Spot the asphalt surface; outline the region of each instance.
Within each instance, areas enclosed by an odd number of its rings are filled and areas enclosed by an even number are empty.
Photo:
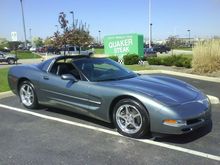
[[[220,162],[186,153],[153,145],[140,142],[130,139],[80,127],[49,120],[23,113],[9,110],[11,109],[0,108],[0,164],[73,164],[132,164],[214,164],[220,164]],[[220,143],[219,139],[220,135],[220,104],[212,105],[212,118],[214,123],[193,133],[181,136],[171,136],[156,138],[155,141],[201,152],[218,156],[220,156]],[[37,113],[83,124],[112,131],[116,131],[113,125],[67,111],[51,108],[43,108],[38,110],[30,110]],[[220,89],[220,84],[179,77],[178,78],[190,83],[206,93],[215,96],[219,94],[217,89]],[[0,99],[0,104],[25,109],[20,103],[16,96]]]

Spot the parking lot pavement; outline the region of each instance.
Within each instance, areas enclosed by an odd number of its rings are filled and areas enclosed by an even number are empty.
[[[42,119],[42,118],[18,112],[7,110],[9,109],[0,108],[0,153],[0,160],[1,164],[96,164],[94,165],[103,164],[171,164],[187,164],[199,164],[218,164],[219,162],[214,160],[195,156],[188,153],[180,152],[157,146],[140,142],[135,140],[126,138],[121,136],[117,136],[76,126],[66,124],[54,121]],[[84,121],[89,125],[92,121]],[[216,148],[220,148],[217,145]]]
[[[67,111],[51,108],[44,108],[37,110],[27,110],[19,103],[19,99],[15,96],[0,99],[0,105],[7,105],[11,107],[20,108],[28,112],[35,113],[42,115],[49,116],[49,119],[17,111],[12,111],[11,109],[0,107],[0,160],[1,164],[120,164],[207,164],[219,164],[220,158],[220,143],[219,139],[220,135],[220,104],[212,105],[212,114],[213,124],[189,134],[180,136],[172,136],[156,138],[154,141],[150,140],[138,141],[117,135],[116,131],[113,125]],[[186,78],[178,77],[202,90],[207,94],[218,96],[219,83],[213,83]],[[85,127],[69,124],[72,122],[81,124]],[[60,120],[50,120],[51,116]],[[69,121],[65,123],[61,122],[62,120]],[[217,158],[219,161],[214,160],[211,158]],[[89,126],[95,128],[90,130]],[[203,157],[211,157],[209,159]],[[175,147],[181,147],[176,149]]]
[[[126,162],[130,162],[129,164],[146,164],[146,162],[150,162],[150,164],[180,164],[186,161],[190,164],[208,164],[218,164],[217,161],[181,152],[166,148],[144,143],[107,133],[67,124],[44,119],[34,116],[18,112],[11,111],[10,109],[0,108],[0,162],[5,162],[5,164],[14,163],[9,161],[22,162],[18,164],[25,164],[29,161],[35,164],[47,163],[60,164],[63,160],[64,164],[69,164],[70,161],[76,161],[72,164],[117,164],[115,163],[127,164]],[[210,131],[211,127],[207,127],[190,134],[182,136],[174,136],[157,138],[154,142],[162,142],[160,143],[179,147],[217,156],[220,161],[220,144],[219,140],[220,134],[220,105],[213,105],[213,125]],[[110,124],[76,114],[72,112],[51,108],[43,108],[39,110],[28,110],[28,112],[33,112],[42,115],[53,117],[71,122],[79,123],[113,132],[116,132],[114,127]],[[18,98],[14,96],[9,98],[0,99],[0,104],[8,105],[11,107],[16,107],[26,110],[19,102]]]

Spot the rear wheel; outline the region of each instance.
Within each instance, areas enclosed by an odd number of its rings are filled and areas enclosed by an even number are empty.
[[[34,88],[33,84],[29,81],[24,81],[20,84],[19,91],[19,95],[21,102],[26,108],[33,109],[38,108],[38,101]]]
[[[15,62],[15,60],[10,58],[9,60],[8,58],[8,64],[14,64]]]
[[[134,138],[140,138],[149,133],[150,126],[149,121],[149,116],[146,109],[143,106],[143,105],[136,101],[132,99],[123,99],[118,102],[114,108],[113,119],[115,125],[119,133],[126,136]]]

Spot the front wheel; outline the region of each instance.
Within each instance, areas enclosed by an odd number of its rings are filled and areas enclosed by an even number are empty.
[[[32,83],[28,81],[23,81],[25,82],[22,82],[19,88],[19,95],[21,102],[26,108],[33,109],[38,108],[38,100],[35,92],[34,87]]]
[[[143,105],[136,101],[132,99],[123,99],[118,102],[114,108],[113,119],[115,125],[119,133],[126,136],[134,138],[140,138],[149,133],[150,129],[149,116],[147,111],[143,106]]]

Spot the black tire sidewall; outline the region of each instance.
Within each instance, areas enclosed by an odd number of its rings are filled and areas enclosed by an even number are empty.
[[[16,61],[12,59],[8,59],[8,64],[14,64],[15,62]]]
[[[19,86],[19,94],[18,92],[20,100],[23,106],[24,106],[29,109],[34,109],[38,108],[38,101],[34,86],[30,81],[23,81]],[[22,103],[20,93],[20,91],[21,87],[25,84],[26,84],[30,86],[32,88],[34,97],[34,101],[32,105],[28,106]]]
[[[149,133],[150,131],[150,124],[149,115],[146,109],[142,104],[137,101],[133,99],[122,99],[115,105],[113,113],[113,120],[115,127],[116,127],[118,132],[123,135],[126,136],[133,138],[140,138]],[[118,125],[116,119],[116,113],[118,108],[124,104],[126,104],[131,105],[136,107],[140,113],[142,117],[142,126],[139,131],[133,134],[129,134],[127,133],[122,131]]]

